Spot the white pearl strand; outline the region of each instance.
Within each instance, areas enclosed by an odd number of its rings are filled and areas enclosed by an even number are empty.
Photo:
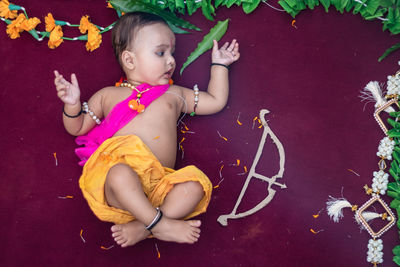
[[[382,253],[383,247],[383,243],[381,239],[376,240],[372,239],[370,239],[368,245],[367,261],[373,264],[378,264],[383,262],[383,251]]]
[[[95,115],[93,111],[90,110],[87,102],[85,102],[81,105],[83,105],[83,111],[85,114],[89,114],[91,117],[98,125],[102,123],[101,122],[99,118]]]
[[[386,193],[388,182],[389,175],[382,170],[380,170],[377,172],[375,171],[373,172],[372,187],[373,192],[378,193],[383,195]]]
[[[392,160],[392,153],[395,145],[395,141],[390,139],[389,137],[384,137],[380,142],[378,149],[377,156],[385,158],[389,160]]]

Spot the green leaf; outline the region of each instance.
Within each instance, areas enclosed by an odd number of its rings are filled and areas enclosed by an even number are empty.
[[[400,193],[400,186],[399,184],[395,182],[392,182],[388,184],[387,189],[395,192]]]
[[[293,8],[297,5],[297,1],[295,0],[285,0],[285,1],[289,6]]]
[[[172,31],[177,34],[188,34],[191,32],[186,31],[171,23],[167,21],[168,24]]]
[[[218,21],[218,22],[203,39],[198,45],[196,49],[190,54],[186,61],[183,65],[180,71],[180,74],[182,74],[183,70],[196,59],[205,52],[213,47],[213,40],[215,40],[219,41],[225,33],[227,29],[228,25],[229,19],[224,20],[226,21]]]
[[[398,170],[397,172],[394,168],[390,168],[389,171],[389,172],[395,180],[397,183],[399,180],[398,174],[397,176]]]
[[[8,7],[8,9],[12,11],[15,10],[22,10],[22,7],[17,5],[11,4],[9,4]]]
[[[353,14],[358,14],[364,6],[364,5],[367,0],[359,0],[363,3],[357,2],[353,10]]]
[[[387,132],[388,136],[392,138],[393,137],[400,137],[400,130],[398,129],[392,128],[394,129],[391,129]]]
[[[400,127],[400,123],[393,120],[394,119],[388,118],[387,121],[393,128],[395,128],[399,129]]]
[[[138,11],[156,14],[161,17],[165,20],[179,27],[201,31],[198,27],[182,19],[175,16],[174,14],[162,9],[157,6],[152,5],[139,0],[110,0],[111,5],[117,10],[121,12],[129,12]]]
[[[315,6],[318,6],[319,5],[319,1],[317,0],[306,0],[304,1],[307,6],[311,9],[313,10]]]
[[[329,0],[320,0],[321,3],[324,7],[326,12],[330,11],[329,10],[329,7],[331,3],[331,1]]]
[[[193,14],[196,9],[195,7],[194,0],[186,0],[186,5],[188,13],[191,16]]]
[[[380,56],[378,60],[379,62],[381,61],[385,58],[390,54],[400,48],[400,42],[396,44],[391,47],[384,52],[381,57]]]
[[[289,6],[286,2],[287,1],[282,0],[278,2],[284,10],[288,13],[289,13],[293,18],[300,12],[296,10]]]
[[[237,1],[235,0],[229,0],[226,2],[226,6],[229,8]]]
[[[376,11],[379,6],[379,0],[369,0],[367,4],[366,11],[371,15],[375,14]]]
[[[393,262],[395,262],[399,267],[400,265],[400,256],[394,256],[393,258]]]
[[[393,198],[397,198],[398,197],[398,193],[397,193],[393,191],[388,190],[387,193],[387,195]]]
[[[353,7],[355,6],[356,2],[354,1],[349,1],[345,8],[346,12],[350,12]]]
[[[400,156],[399,152],[395,151],[394,152],[393,150],[392,155],[395,161],[397,161],[398,164],[400,161]]]
[[[394,5],[394,0],[380,0],[379,3],[381,6],[385,7],[389,7]]]
[[[184,0],[175,0],[175,6],[178,8],[184,8],[185,6]]]
[[[245,13],[248,14],[255,10],[258,6],[260,4],[261,0],[253,0],[252,3],[243,3],[242,7]]]
[[[208,19],[212,21],[214,21],[214,17],[213,19],[212,14],[214,12],[213,8],[210,3],[210,0],[202,0],[202,12],[204,16]]]
[[[224,0],[215,0],[214,4],[216,8],[217,8],[222,4]]]
[[[392,251],[394,255],[400,256],[400,245],[398,245],[394,247]]]
[[[390,116],[395,118],[400,117],[400,111],[396,111],[398,112],[390,112],[389,114]]]
[[[397,209],[398,208],[400,204],[400,200],[396,199],[395,199],[390,203],[390,207],[394,209]],[[400,254],[397,254],[395,255],[400,255]],[[400,245],[399,248],[400,250]],[[400,251],[398,252],[400,253]]]

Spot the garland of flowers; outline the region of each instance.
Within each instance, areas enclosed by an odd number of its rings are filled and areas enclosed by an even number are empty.
[[[53,15],[50,12],[45,18],[45,31],[39,31],[35,28],[42,22],[38,17],[29,18],[29,17],[24,7],[14,4],[10,4],[8,0],[0,0],[0,19],[8,24],[6,31],[9,37],[13,39],[19,38],[21,33],[25,31],[30,33],[36,40],[41,41],[45,38],[48,38],[48,47],[54,49],[59,46],[66,40],[74,41],[78,40],[82,41],[86,41],[86,49],[91,52],[99,47],[102,41],[102,33],[106,32],[112,29],[112,28],[116,22],[104,28],[91,23],[88,15],[82,16],[79,24],[72,24],[68,22],[54,19]],[[77,27],[82,35],[75,37],[67,37],[63,36],[62,26]],[[23,11],[20,13],[17,11]]]
[[[57,47],[65,40],[77,41],[75,40],[87,41],[86,48],[89,52],[98,48],[102,41],[101,34],[112,29],[115,22],[105,28],[95,25],[89,21],[89,16],[83,16],[79,25],[71,24],[67,22],[54,19],[50,12],[45,18],[46,31],[39,31],[35,30],[36,26],[41,23],[37,17],[29,18],[24,8],[18,5],[10,4],[8,0],[0,0],[0,19],[7,23],[7,34],[13,39],[19,38],[21,32],[26,31],[30,33],[34,38],[40,41],[45,38],[49,38],[48,46],[53,49]],[[279,0],[278,2],[281,7],[294,18],[299,13],[307,8],[313,9],[321,4],[327,13],[330,6],[334,6],[340,13],[352,11],[353,14],[360,14],[364,19],[369,20],[378,19],[382,21],[383,25],[383,30],[388,30],[393,34],[400,34],[400,1],[396,0]],[[214,17],[216,8],[224,6],[229,8],[234,5],[241,6],[246,14],[253,12],[262,2],[275,9],[278,9],[268,4],[268,0],[165,0],[109,0],[108,5],[109,8],[115,8],[119,17],[123,14],[118,7],[125,6],[130,6],[134,10],[154,13],[158,15],[166,15],[153,7],[163,10],[168,9],[172,14],[177,13],[192,15],[196,11],[201,8],[203,15],[210,20],[214,20]],[[179,28],[191,24],[174,16],[168,15],[167,17],[161,16],[167,21],[171,28],[176,33],[189,33]],[[71,38],[69,37],[64,37],[61,26],[78,27],[83,35]],[[400,42],[386,50],[378,60],[381,61],[391,53],[400,48]],[[199,30],[196,26],[192,25],[189,29]],[[17,11],[24,11],[19,15]]]

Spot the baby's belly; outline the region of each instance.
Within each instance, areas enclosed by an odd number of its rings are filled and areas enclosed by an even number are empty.
[[[171,168],[174,168],[175,163],[176,159],[177,147],[177,131],[175,123],[159,123],[145,124],[141,125],[138,120],[135,124],[133,120],[124,127],[117,132],[114,136],[131,135],[136,135],[146,144],[163,166]]]

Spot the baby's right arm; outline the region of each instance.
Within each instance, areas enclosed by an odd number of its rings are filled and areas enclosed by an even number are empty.
[[[80,99],[80,91],[77,79],[75,74],[71,74],[71,82],[64,79],[63,76],[58,73],[58,71],[54,71],[55,77],[55,83],[58,97],[64,102],[63,116],[63,120],[64,126],[68,133],[72,135],[77,136],[85,134],[94,127],[96,123],[89,114],[82,114],[82,105]],[[90,98],[88,102],[91,111],[93,111],[100,120],[103,116],[102,107],[102,91],[99,91]]]

